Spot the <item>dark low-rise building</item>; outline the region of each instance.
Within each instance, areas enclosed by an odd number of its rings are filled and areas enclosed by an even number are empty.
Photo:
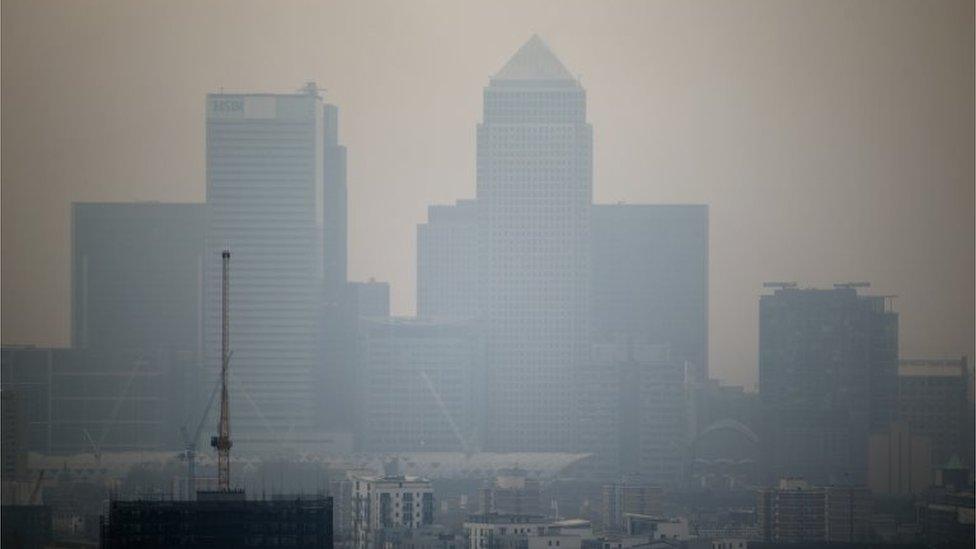
[[[174,449],[180,445],[179,428],[185,421],[188,409],[194,409],[213,385],[214,380],[201,372],[198,353],[173,349],[115,348],[68,349],[25,346],[3,346],[0,356],[0,383],[21,395],[25,426],[24,445],[27,450],[45,454],[99,453],[113,451],[153,451]]]
[[[243,492],[199,492],[197,501],[114,501],[110,503],[108,517],[103,521],[101,548],[106,549],[118,549],[156,547],[259,548],[282,547],[332,548],[332,499],[328,497],[301,497],[266,500],[246,500]]]

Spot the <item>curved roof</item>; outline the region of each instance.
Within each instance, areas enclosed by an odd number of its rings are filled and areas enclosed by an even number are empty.
[[[732,430],[740,433],[749,439],[753,443],[759,443],[759,436],[745,424],[733,419],[726,418],[717,421],[711,424],[698,434],[694,441],[699,440],[706,435],[712,432],[720,430]]]

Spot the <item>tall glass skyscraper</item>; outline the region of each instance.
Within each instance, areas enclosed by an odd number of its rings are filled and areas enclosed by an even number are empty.
[[[312,83],[305,91],[293,94],[210,94],[207,98],[207,199],[209,216],[205,265],[205,350],[208,365],[216,369],[219,363],[220,311],[220,251],[226,249],[231,252],[230,285],[231,411],[234,442],[260,441],[276,443],[313,427],[316,369],[320,367],[319,338],[323,297],[323,200],[324,115],[322,101]]]
[[[584,362],[588,337],[590,210],[592,195],[592,128],[586,121],[585,90],[537,35],[532,37],[490,81],[484,92],[483,122],[477,129],[477,197],[479,204],[479,247],[481,311],[487,332],[489,409],[488,446],[495,451],[570,451],[576,448],[575,379]]]

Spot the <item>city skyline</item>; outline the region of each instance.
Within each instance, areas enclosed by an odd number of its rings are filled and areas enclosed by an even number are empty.
[[[4,49],[4,166],[3,247],[4,343],[69,344],[69,206],[71,202],[147,200],[201,202],[204,194],[202,97],[221,88],[293,91],[312,78],[327,87],[326,98],[344,113],[340,140],[349,147],[350,278],[390,281],[393,313],[410,314],[414,309],[415,226],[426,219],[426,206],[474,197],[474,126],[488,71],[500,66],[536,31],[581,78],[588,93],[588,118],[594,127],[594,197],[597,202],[706,203],[711,211],[710,300],[711,375],[751,386],[756,378],[757,298],[764,280],[793,280],[816,287],[843,280],[871,280],[877,293],[894,294],[902,322],[902,356],[972,356],[973,237],[972,232],[972,52],[956,45],[971,41],[971,28],[949,22],[971,20],[972,5],[941,4],[921,15],[900,3],[878,14],[862,3],[851,7],[857,18],[814,6],[801,10],[760,10],[756,4],[719,18],[695,5],[679,7],[645,6],[628,22],[628,10],[612,6],[599,10],[541,4],[528,7],[518,26],[482,31],[475,21],[503,22],[503,9],[452,7],[437,21],[426,16],[436,8],[420,4],[404,10],[414,17],[385,19],[370,8],[335,6],[360,32],[344,46],[342,28],[317,48],[309,25],[330,20],[326,11],[282,14],[248,4],[235,16],[239,31],[215,30],[214,36],[176,43],[171,35],[151,31],[150,15],[189,32],[207,20],[160,8],[106,4],[59,19],[43,7],[12,4],[3,10],[48,25],[32,38],[4,22],[4,42],[27,46]],[[278,44],[250,41],[251,15],[291,39]],[[212,40],[214,59],[179,65],[179,60]],[[102,33],[118,19],[98,19],[107,12],[126,18],[132,29]],[[906,38],[891,31],[918,17],[917,34]],[[695,26],[700,43],[683,37],[682,25]],[[89,73],[79,73],[68,65],[85,60]],[[385,32],[394,19],[405,27],[401,33]],[[55,161],[42,162],[35,151],[47,151]],[[150,63],[129,54],[144,48]],[[125,49],[127,56],[96,55]],[[290,60],[271,67],[272,57]],[[832,44],[820,51],[825,34]]]

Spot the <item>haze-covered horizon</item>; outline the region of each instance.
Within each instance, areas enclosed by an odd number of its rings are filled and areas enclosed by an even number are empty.
[[[902,357],[972,355],[974,326],[973,5],[967,2],[751,3],[541,3],[473,4],[139,3],[4,2],[3,7],[2,342],[68,345],[70,312],[70,203],[76,201],[203,201],[205,189],[204,98],[211,91],[292,92],[311,79],[326,89],[325,99],[339,107],[340,142],[348,148],[349,279],[390,281],[393,313],[406,316],[415,312],[416,224],[426,221],[426,207],[474,196],[475,134],[487,81],[532,33],[540,34],[587,91],[587,120],[594,126],[594,200],[598,203],[707,203],[710,215],[710,374],[730,382],[751,385],[755,381],[759,294],[764,280],[793,280],[806,287],[866,279],[876,294],[897,294]]]

